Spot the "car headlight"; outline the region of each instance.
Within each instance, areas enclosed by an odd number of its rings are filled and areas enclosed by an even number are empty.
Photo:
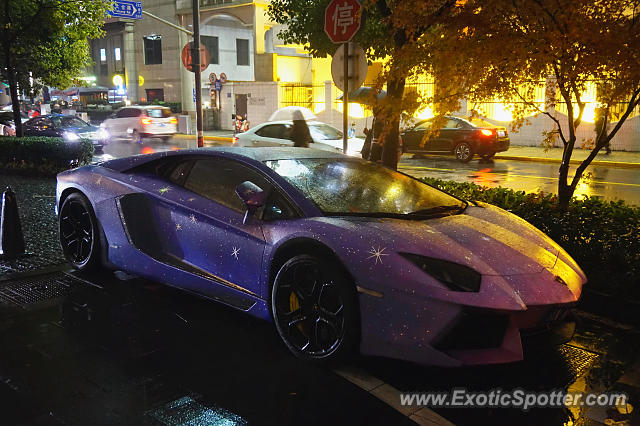
[[[107,130],[106,129],[101,127],[97,132],[97,138],[103,140],[105,140],[109,138],[109,134]]]
[[[78,141],[80,138],[80,136],[75,133],[71,132],[65,132],[64,131],[63,136],[67,141]]]
[[[478,292],[480,288],[481,276],[477,271],[467,266],[444,260],[408,253],[399,253],[402,256],[449,288],[449,290],[467,292]]]

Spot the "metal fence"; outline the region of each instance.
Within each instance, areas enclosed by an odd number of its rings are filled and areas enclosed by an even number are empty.
[[[292,83],[279,84],[279,107],[292,106],[299,106],[307,108],[314,112],[324,108],[324,85],[308,85]]]

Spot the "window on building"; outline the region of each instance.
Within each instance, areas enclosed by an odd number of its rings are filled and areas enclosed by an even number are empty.
[[[100,61],[102,62],[106,62],[107,60],[106,50],[105,48],[101,48],[100,51]]]
[[[164,101],[164,90],[162,89],[146,89],[147,99],[148,102],[157,101]]]
[[[151,35],[143,38],[144,43],[144,47],[145,65],[162,64],[162,50],[161,41],[162,37],[159,35]]]
[[[219,50],[218,37],[212,36],[201,36],[201,42],[207,49],[210,55],[210,64],[219,64]]]
[[[117,47],[114,49],[114,53],[115,61],[120,61],[121,59],[121,51],[119,47]]]
[[[249,39],[236,39],[237,64],[237,65],[242,66],[246,66],[250,65],[249,52]]]

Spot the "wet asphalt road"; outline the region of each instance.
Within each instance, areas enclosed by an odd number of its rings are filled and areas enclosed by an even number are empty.
[[[634,406],[640,397],[639,383],[629,387],[619,380],[639,356],[640,334],[583,313],[574,340],[559,347],[531,348],[526,351],[527,361],[508,365],[452,369],[436,368],[383,359],[361,357],[346,364],[314,365],[294,359],[282,344],[272,326],[231,309],[152,282],[119,274],[65,275],[60,273],[49,276],[44,286],[36,280],[21,282],[35,295],[49,296],[56,288],[55,279],[67,282],[62,297],[32,304],[36,298],[21,299],[0,284],[0,424],[21,425],[168,425],[179,424],[218,425],[222,424],[325,425],[408,425],[415,423],[379,399],[336,374],[336,370],[357,370],[359,379],[405,391],[448,391],[462,387],[475,391],[495,389],[510,390],[518,388],[534,391],[565,389],[600,392],[611,390],[630,392]],[[608,419],[636,424],[638,417],[603,408],[552,408],[527,410],[496,408],[433,408],[437,414],[458,425],[564,425],[597,425]]]
[[[458,162],[451,156],[430,156],[422,158],[414,158],[409,154],[405,154],[399,165],[399,170],[417,177],[431,177],[462,182],[472,182],[476,184],[491,187],[501,186],[527,192],[542,191],[546,193],[556,193],[558,181],[558,163],[541,163],[499,159],[487,162],[476,159],[466,164]],[[624,200],[630,204],[640,205],[640,170],[598,166],[589,166],[575,193],[576,196],[586,195],[611,200]],[[114,141],[104,149],[104,153],[96,155],[96,161],[122,157],[136,154],[196,147],[195,139],[176,137],[165,143],[159,139],[145,139],[142,144],[135,144],[125,140]],[[229,145],[225,142],[205,141],[206,146]]]

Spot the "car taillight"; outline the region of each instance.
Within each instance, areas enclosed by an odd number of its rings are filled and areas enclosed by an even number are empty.
[[[493,136],[494,134],[493,130],[485,129],[481,129],[480,132],[482,135],[487,136]]]
[[[144,125],[150,125],[152,123],[152,119],[147,117],[143,117],[142,119],[141,117],[141,123]]]
[[[232,144],[236,144],[238,141],[238,137],[234,136],[232,139]]]
[[[176,124],[178,123],[178,119],[176,117],[172,117],[170,120],[171,125],[172,124]]]

